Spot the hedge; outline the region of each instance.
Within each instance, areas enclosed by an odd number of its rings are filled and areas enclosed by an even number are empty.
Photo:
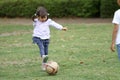
[[[100,17],[103,18],[108,18],[113,17],[114,13],[119,7],[117,4],[117,1],[116,3],[117,0],[101,0],[101,5],[100,12],[101,10]]]
[[[118,7],[116,3],[116,0],[108,0],[110,1],[104,0],[1,0],[0,3],[0,17],[24,17],[29,18],[35,13],[38,6],[42,6],[46,7],[49,13],[50,13],[50,17],[112,17],[115,10],[119,8]]]

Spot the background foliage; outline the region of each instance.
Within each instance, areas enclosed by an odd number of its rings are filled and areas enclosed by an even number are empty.
[[[101,5],[100,9],[101,13],[100,11],[100,17],[104,17],[103,18],[105,17],[110,18],[108,17],[113,17],[114,11],[118,9],[119,8],[116,2],[118,0],[108,0],[110,1],[104,0],[100,0],[101,2],[99,3],[101,3],[100,7]]]
[[[0,17],[25,17],[30,18],[35,12],[37,7],[40,6],[45,6],[48,10],[49,14],[50,12],[50,17],[99,17],[106,18],[106,17],[108,18],[113,16],[114,11],[118,9],[119,8],[116,2],[116,0],[108,0],[110,1],[104,0],[1,0],[0,3]]]

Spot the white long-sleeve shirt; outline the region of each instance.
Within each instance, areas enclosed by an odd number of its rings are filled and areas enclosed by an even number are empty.
[[[119,26],[117,36],[116,40],[116,44],[120,44],[120,9],[118,10],[114,13],[114,15],[112,23],[118,24]]]
[[[50,37],[50,28],[48,27],[52,26],[60,30],[62,30],[63,26],[50,19],[46,20],[48,21],[42,22],[41,22],[37,19],[35,19],[35,21],[33,23],[34,28],[33,33],[33,37],[38,37],[42,39],[49,39]]]

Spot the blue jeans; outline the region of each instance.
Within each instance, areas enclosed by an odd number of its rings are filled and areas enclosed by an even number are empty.
[[[48,49],[49,43],[49,39],[41,39],[37,37],[33,37],[33,43],[36,43],[38,45],[40,52],[41,57],[44,55],[48,55]]]
[[[120,61],[120,44],[117,44],[117,47],[118,57]]]

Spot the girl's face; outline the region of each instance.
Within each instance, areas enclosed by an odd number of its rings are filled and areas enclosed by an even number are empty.
[[[40,17],[37,18],[42,22],[45,22],[47,20],[47,16],[43,17],[40,16]]]

